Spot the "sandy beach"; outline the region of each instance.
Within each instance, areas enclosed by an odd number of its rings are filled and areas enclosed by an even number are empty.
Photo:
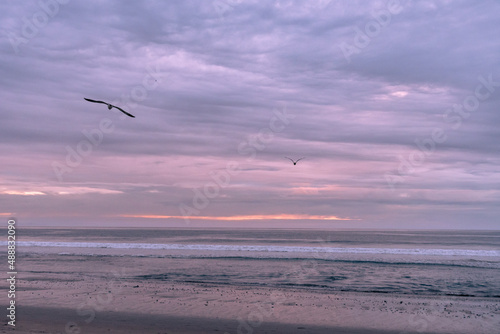
[[[312,289],[272,288],[249,286],[225,286],[221,284],[202,284],[195,282],[168,282],[159,274],[182,264],[179,259],[162,259],[147,257],[93,257],[50,254],[32,254],[23,258],[18,277],[16,301],[17,308],[16,333],[229,333],[433,333],[500,333],[500,306],[497,298],[477,298],[442,296],[416,296],[385,294],[342,292],[326,293]],[[14,328],[5,324],[0,332],[9,334]]]

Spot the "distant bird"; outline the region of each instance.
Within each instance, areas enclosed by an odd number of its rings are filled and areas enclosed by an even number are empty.
[[[295,165],[296,165],[298,161],[302,160],[303,158],[304,160],[304,157],[297,159],[299,160],[294,161],[293,159],[286,157],[284,158],[291,160],[294,166]]]
[[[118,107],[103,101],[92,100],[87,98],[84,98],[85,100],[90,102],[97,103],[105,104],[107,105],[109,110],[111,110],[113,107],[119,110],[125,114],[130,117],[135,118],[135,116],[129,113]]]

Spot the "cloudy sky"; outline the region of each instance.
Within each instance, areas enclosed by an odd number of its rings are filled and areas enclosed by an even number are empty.
[[[500,1],[373,1],[285,0],[143,1],[55,0],[25,1],[7,0],[0,3],[1,56],[0,129],[2,160],[0,171],[0,216],[14,216],[26,226],[182,226],[382,228],[443,228],[500,229]],[[134,115],[134,119],[106,106],[85,101],[84,97],[114,103]],[[305,158],[294,165],[284,157]]]

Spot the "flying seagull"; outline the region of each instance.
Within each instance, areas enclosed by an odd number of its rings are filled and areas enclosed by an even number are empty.
[[[303,157],[298,159],[298,160],[294,161],[293,159],[286,157],[284,158],[291,160],[293,163],[293,165],[296,165],[298,161],[300,161],[301,160],[305,158]]]
[[[119,110],[130,117],[135,118],[135,116],[129,113],[118,107],[103,101],[92,100],[87,98],[84,98],[85,100],[90,102],[97,103],[105,104],[107,105],[109,110],[111,110],[113,107]]]

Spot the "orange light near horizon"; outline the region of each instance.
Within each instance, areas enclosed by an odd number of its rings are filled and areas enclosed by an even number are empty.
[[[42,195],[46,195],[45,193],[37,191],[22,191],[8,190],[3,192],[4,194],[13,195],[31,196]]]
[[[181,216],[159,215],[120,215],[120,217],[135,218],[163,219],[187,219],[208,220],[231,221],[258,220],[340,220],[344,221],[347,220],[357,220],[359,219],[345,218],[341,218],[336,216],[316,215],[305,215],[283,214],[277,215],[253,215],[231,216]]]
[[[0,216],[11,216],[14,214],[12,213],[0,213]]]

